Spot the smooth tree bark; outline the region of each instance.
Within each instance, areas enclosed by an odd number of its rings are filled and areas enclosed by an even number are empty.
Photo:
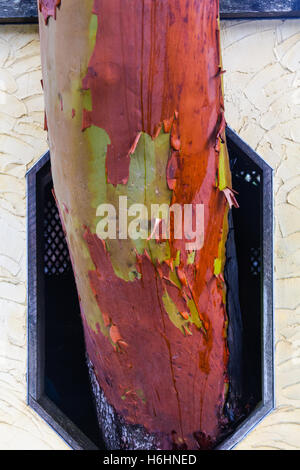
[[[228,301],[224,276],[229,209],[236,201],[232,189],[226,141],[219,32],[219,6],[216,0],[39,0],[42,62],[47,124],[55,193],[71,256],[79,296],[88,359],[99,419],[107,445],[111,448],[203,449],[213,447],[218,442],[228,422],[229,395],[236,400],[239,394],[238,367],[230,366],[228,338]],[[189,234],[178,240],[173,228],[169,239],[155,236],[144,239],[126,238],[123,219],[117,214],[117,235],[115,239],[101,239],[97,234],[100,204],[111,204],[118,209],[121,196],[129,204],[145,204],[150,220],[151,204],[204,205],[204,240],[202,249],[187,249]],[[231,323],[230,336],[240,343],[240,313],[237,305],[237,321]],[[239,348],[235,347],[233,357],[238,361]],[[196,208],[191,217],[195,225]]]

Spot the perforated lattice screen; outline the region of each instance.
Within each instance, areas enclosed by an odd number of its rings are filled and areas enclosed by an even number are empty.
[[[44,212],[44,271],[46,275],[50,276],[62,274],[67,271],[70,270],[71,266],[67,244],[60,220],[58,210],[53,196],[50,189],[47,191]]]

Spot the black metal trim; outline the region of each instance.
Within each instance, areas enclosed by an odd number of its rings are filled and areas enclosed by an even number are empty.
[[[220,0],[221,17],[225,19],[244,18],[283,18],[300,17],[300,0],[224,0]]]
[[[242,0],[220,0],[221,19],[252,18],[283,18],[300,17],[300,0],[275,0],[271,1],[265,0]],[[0,24],[11,23],[38,23],[37,0],[0,0]]]
[[[28,224],[27,228],[28,244],[28,398],[28,404],[74,449],[98,449],[70,419],[66,417],[44,393],[44,359],[43,355],[44,345],[44,320],[42,275],[39,275],[39,245],[39,232],[37,212],[41,203],[37,185],[39,177],[49,178],[49,170],[43,172],[50,164],[50,155],[48,151],[27,173],[27,206]],[[217,450],[229,450],[233,448],[268,414],[274,409],[274,370],[273,315],[273,169],[247,144],[231,129],[227,126],[227,139],[240,148],[263,172],[263,188],[262,201],[263,205],[262,230],[263,265],[262,270],[262,299],[263,322],[262,343],[263,397],[262,401],[246,420],[238,427],[234,433],[218,446]]]
[[[37,10],[37,0],[0,0],[0,23],[38,23]]]
[[[229,11],[231,12],[221,11],[220,16],[221,20],[229,20],[248,19],[252,20],[265,19],[283,19],[300,18],[300,10],[294,10],[290,11],[265,11],[261,12],[255,11]]]
[[[274,270],[274,253],[273,249],[274,229],[273,186],[273,169],[244,141],[229,127],[227,127],[227,139],[234,143],[253,161],[259,166],[263,172],[263,185],[262,202],[263,206],[262,227],[262,300],[263,324],[262,345],[263,397],[262,402],[241,425],[237,428],[235,432],[218,447],[217,450],[225,450],[232,449],[265,417],[274,409],[275,405],[274,378],[274,327],[273,323],[274,311],[273,286]]]
[[[29,395],[28,400],[28,405],[51,426],[64,441],[74,450],[100,450],[97,446],[91,442],[79,428],[46,396],[42,395],[39,400],[34,399],[33,397]]]

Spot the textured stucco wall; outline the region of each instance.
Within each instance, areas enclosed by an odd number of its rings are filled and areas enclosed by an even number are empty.
[[[237,448],[242,449],[300,449],[300,209],[300,20],[287,20],[289,21],[231,22],[223,24],[223,33],[224,67],[227,71],[225,78],[225,87],[227,121],[275,170],[275,332],[276,410],[257,427]]]
[[[41,85],[40,56],[37,26],[0,26],[0,449],[59,449],[66,448],[65,444],[45,423],[39,416],[26,406],[26,363],[27,359],[26,344],[26,238],[25,225],[26,221],[25,176],[27,168],[47,150],[46,134],[43,130],[44,109]]]
[[[273,21],[240,21],[222,23],[223,54],[224,60],[227,122],[275,168],[275,205],[276,219],[275,248],[276,282],[275,286],[276,366],[276,410],[267,418],[239,445],[238,449],[295,449],[300,448],[300,213],[300,20]],[[37,26],[0,26],[0,449],[65,449],[66,445],[26,404],[26,313],[25,172],[47,148],[46,137],[43,127],[43,103]]]

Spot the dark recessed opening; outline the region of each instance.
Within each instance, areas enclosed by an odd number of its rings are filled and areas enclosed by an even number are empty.
[[[85,359],[85,349],[78,297],[67,245],[52,192],[52,182],[44,188],[44,208],[43,212],[44,236],[43,264],[45,296],[45,394],[60,408],[62,412],[76,424],[92,442],[99,446],[100,438],[99,429],[94,407],[92,391],[90,386],[88,370]]]
[[[239,148],[230,140],[228,140],[228,147],[230,155],[233,188],[239,193],[238,198],[240,209],[233,211],[233,217],[239,274],[239,295],[243,324],[243,383],[244,405],[253,409],[262,399],[262,295],[262,200],[263,172],[257,165],[241,152]]]
[[[84,341],[78,298],[72,269],[66,243],[52,192],[52,185],[50,163],[42,170],[48,174],[47,182],[39,190],[43,195],[40,199],[39,222],[42,253],[40,257],[41,269],[39,274],[43,277],[44,293],[45,336],[44,365],[44,390],[47,397],[94,443],[104,449],[100,435],[86,363]],[[263,172],[255,163],[241,153],[238,147],[229,140],[229,147],[233,178],[233,186],[239,193],[240,210],[233,210],[237,255],[238,259],[240,300],[243,322],[243,351],[242,364],[244,393],[243,400],[244,413],[243,418],[258,405],[262,399],[262,290],[261,286],[262,278],[261,268],[262,264],[261,242],[262,238],[262,184]]]

